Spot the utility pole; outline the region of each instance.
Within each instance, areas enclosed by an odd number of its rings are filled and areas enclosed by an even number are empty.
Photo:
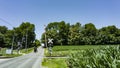
[[[14,37],[15,33],[13,29],[14,34],[13,35],[12,44],[11,49],[11,51],[12,49],[11,54],[13,54],[13,49],[14,43],[15,35]]]
[[[27,53],[27,38],[28,34],[27,36],[28,30],[27,28],[26,35],[26,46],[25,47]]]
[[[47,44],[46,33],[46,25],[44,25],[45,35],[45,45],[47,48]]]

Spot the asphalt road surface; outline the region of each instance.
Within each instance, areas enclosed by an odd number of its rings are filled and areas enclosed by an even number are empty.
[[[44,53],[44,49],[41,47],[39,47],[38,50],[38,52],[36,53],[33,52],[29,54],[22,56],[14,58],[12,58],[8,60],[1,62],[0,63],[0,68],[42,68],[41,64]]]

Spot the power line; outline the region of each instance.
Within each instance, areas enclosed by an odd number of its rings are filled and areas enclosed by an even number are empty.
[[[12,24],[11,24],[7,21],[1,18],[0,19],[0,20],[7,24],[8,24],[14,28]]]

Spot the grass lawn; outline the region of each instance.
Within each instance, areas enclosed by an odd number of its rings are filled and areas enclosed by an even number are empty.
[[[66,65],[65,59],[61,58],[44,58],[42,64],[43,68],[67,68],[67,63]]]

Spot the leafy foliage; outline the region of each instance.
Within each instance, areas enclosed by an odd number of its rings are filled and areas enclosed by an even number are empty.
[[[5,41],[5,35],[8,29],[6,26],[0,26],[0,47],[4,47]]]
[[[13,30],[7,30],[9,29],[5,26],[0,26],[0,47],[9,47],[9,49],[12,45],[13,42],[15,48],[16,46],[17,48],[18,42],[21,42],[24,48],[25,46],[26,38],[27,40],[27,44],[30,48],[32,45],[30,45],[34,42],[35,38],[35,25],[30,23],[31,22],[23,22],[20,26],[12,29]]]
[[[67,24],[63,21],[59,22],[55,22],[48,24],[45,30],[47,31],[44,33],[43,34],[41,39],[43,44],[44,42],[45,44],[44,38],[45,40],[45,35],[46,33],[47,39],[49,38],[53,38],[54,40],[53,39],[54,44],[57,44],[55,45],[59,44],[60,45],[67,44],[68,40],[69,24]]]
[[[53,22],[48,24],[46,28],[46,32],[44,33],[43,34],[41,39],[43,44],[44,42],[45,44],[44,38],[45,40],[45,33],[47,37],[47,39],[49,38],[53,38],[54,40],[54,45],[99,45],[103,44],[101,45],[110,44],[120,44],[120,29],[119,29],[115,26],[114,25],[105,27],[100,28],[102,29],[97,29],[94,24],[90,23],[83,25],[83,26],[78,22],[74,24],[70,25],[69,23],[66,23],[63,21],[59,22]]]
[[[95,50],[94,49],[88,50],[84,50],[74,53],[71,54],[67,60],[68,67],[71,68],[119,68],[120,66],[120,56],[119,58],[120,54],[120,46],[109,46],[107,47]]]

